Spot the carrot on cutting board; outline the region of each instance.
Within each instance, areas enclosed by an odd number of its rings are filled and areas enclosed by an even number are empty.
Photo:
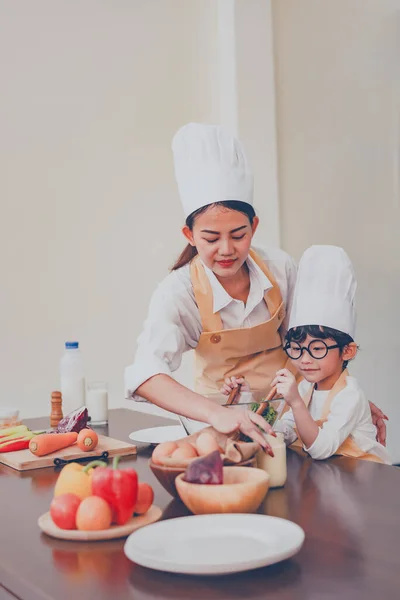
[[[98,436],[96,432],[90,429],[86,428],[79,432],[77,440],[77,444],[80,449],[85,452],[91,451],[95,449],[98,443]]]
[[[33,454],[40,457],[57,451],[70,446],[76,442],[78,435],[76,432],[70,432],[66,433],[46,433],[35,436],[30,440],[29,449]]]

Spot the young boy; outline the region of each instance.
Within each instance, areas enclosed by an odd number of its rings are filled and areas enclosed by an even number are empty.
[[[331,246],[312,246],[304,254],[300,262],[285,347],[285,351],[304,379],[298,385],[292,373],[287,369],[279,369],[272,384],[285,399],[290,408],[275,426],[275,430],[283,432],[287,445],[302,447],[313,459],[325,459],[336,454],[391,464],[387,449],[376,441],[376,429],[372,422],[369,404],[356,379],[347,372],[347,364],[357,354],[357,346],[354,341],[356,319],[355,306],[356,280],[351,262],[342,248]]]

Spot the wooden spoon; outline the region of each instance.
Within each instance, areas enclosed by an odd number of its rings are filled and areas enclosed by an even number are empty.
[[[232,389],[227,400],[226,405],[233,405],[238,403],[239,399],[240,392],[241,390],[242,384],[238,384],[238,387]]]
[[[271,389],[265,400],[262,402],[260,404],[256,411],[256,414],[261,414],[264,412],[267,407],[269,402],[273,399],[276,394],[277,390],[276,386],[275,386],[271,388]]]

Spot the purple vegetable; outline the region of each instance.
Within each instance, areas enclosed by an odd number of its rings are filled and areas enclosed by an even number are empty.
[[[88,420],[88,411],[86,407],[82,407],[71,412],[62,419],[58,424],[56,431],[58,433],[76,432],[79,433],[82,429],[86,428]]]
[[[193,460],[188,466],[184,476],[184,480],[191,483],[204,484],[223,484],[223,462],[219,452],[217,450],[203,457]]]

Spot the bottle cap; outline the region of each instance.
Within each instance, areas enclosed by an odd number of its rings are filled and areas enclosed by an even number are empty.
[[[69,341],[65,342],[65,348],[68,349],[78,349],[79,347],[79,342],[75,341]]]

